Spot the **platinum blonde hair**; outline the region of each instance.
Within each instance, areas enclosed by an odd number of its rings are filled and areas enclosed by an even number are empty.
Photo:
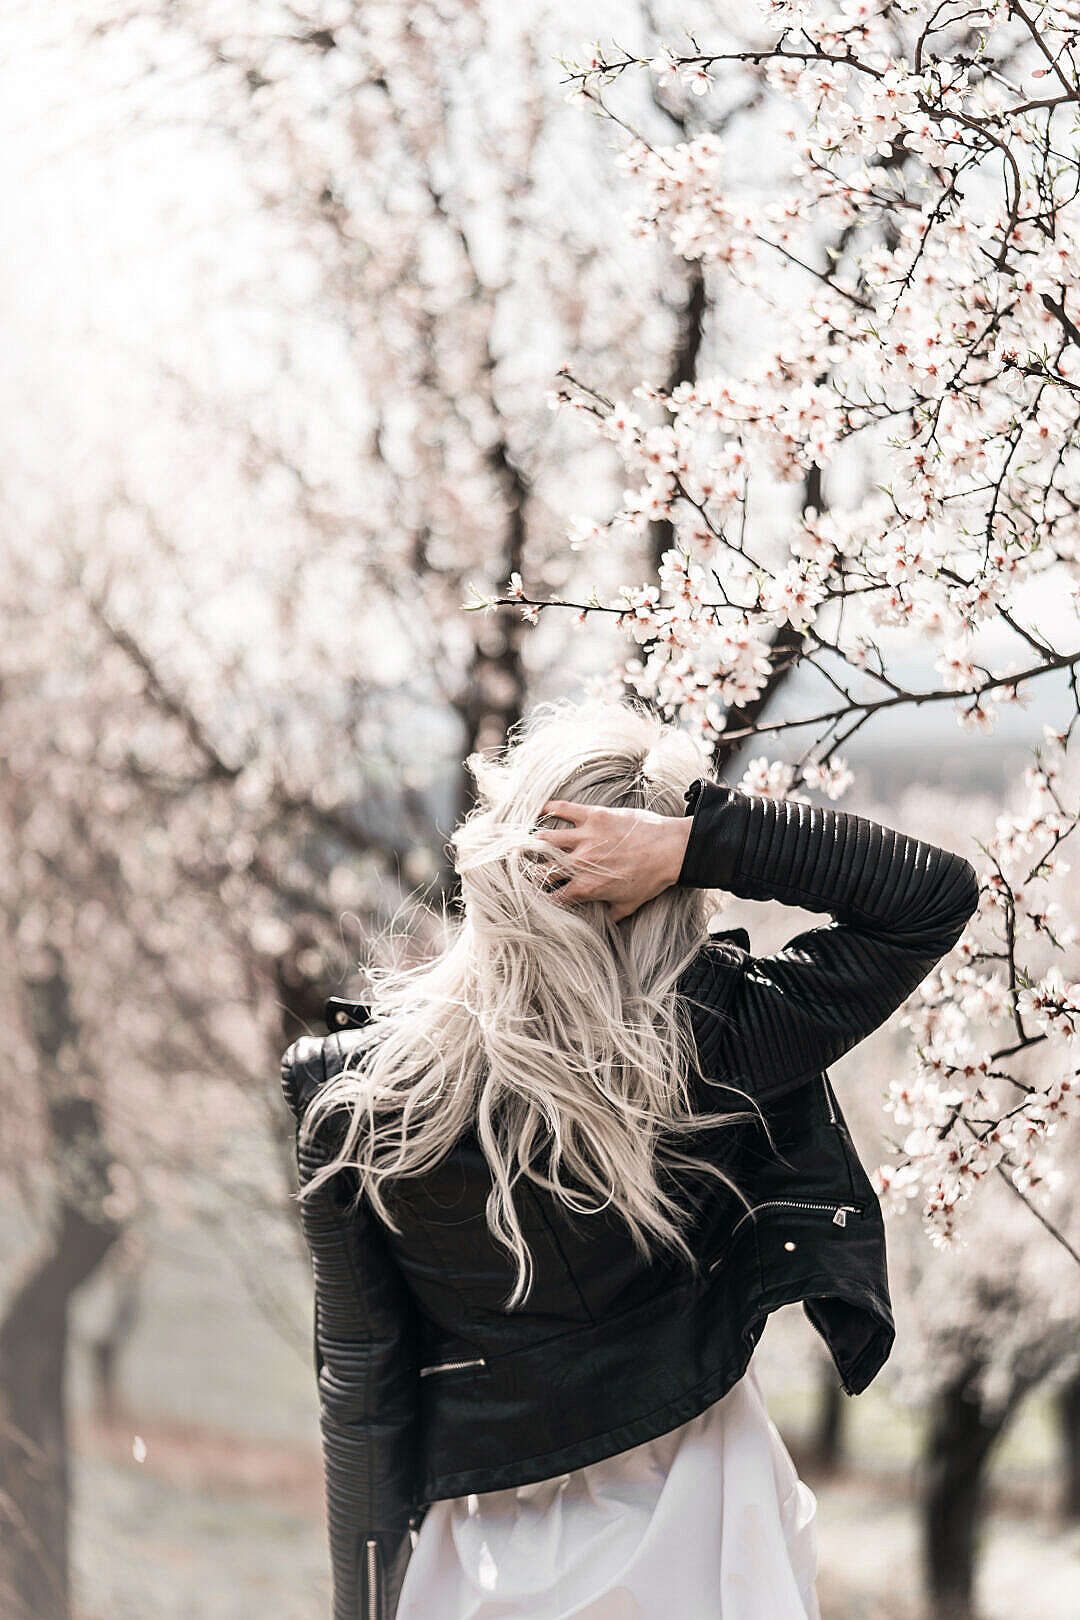
[[[569,824],[540,810],[552,798],[685,816],[685,789],[707,770],[699,746],[687,733],[631,703],[592,698],[539,704],[514,728],[499,758],[470,756],[478,802],[451,837],[463,901],[446,946],[431,960],[404,967],[369,966],[371,1019],[358,1030],[346,1068],[317,1091],[300,1127],[308,1139],[331,1114],[348,1121],[330,1153],[299,1195],[310,1199],[330,1177],[347,1168],[358,1172],[356,1203],[365,1196],[392,1231],[401,1231],[384,1196],[399,1178],[421,1176],[441,1161],[463,1134],[474,1129],[492,1175],[485,1211],[491,1234],[515,1262],[516,1279],[505,1308],[523,1303],[532,1284],[532,1259],[515,1209],[514,1184],[523,1176],[583,1216],[613,1207],[646,1260],[659,1250],[676,1251],[697,1268],[685,1231],[690,1211],[661,1183],[663,1169],[694,1171],[734,1186],[714,1160],[680,1150],[679,1135],[759,1117],[749,1097],[728,1087],[748,1108],[695,1113],[691,1076],[702,1076],[685,997],[676,993],[677,979],[707,939],[708,893],[676,884],[615,923],[603,901],[567,905],[536,880],[538,855],[552,852],[536,828]]]

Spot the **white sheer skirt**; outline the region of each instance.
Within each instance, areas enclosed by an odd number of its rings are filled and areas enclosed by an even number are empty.
[[[752,1363],[743,1377],[722,1399],[678,1429],[607,1459],[543,1482],[433,1503],[426,1513],[401,1588],[396,1620],[718,1620],[821,1620],[814,1587],[817,1569],[816,1498],[798,1473],[769,1414]]]

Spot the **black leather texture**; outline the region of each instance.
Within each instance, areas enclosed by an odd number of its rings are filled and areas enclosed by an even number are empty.
[[[343,1176],[325,1185],[315,1199],[300,1203],[302,1227],[312,1260],[314,1289],[314,1359],[317,1378],[333,1588],[333,1620],[383,1620],[385,1579],[398,1558],[407,1530],[419,1454],[418,1363],[419,1333],[415,1306],[389,1254],[382,1224],[368,1211],[359,1217],[344,1207],[356,1185]],[[327,1078],[320,1040],[305,1038],[292,1047],[283,1064],[283,1090],[298,1122],[311,1096],[310,1082]],[[298,1183],[303,1186],[324,1160],[330,1143],[325,1135],[297,1151]]]
[[[762,958],[741,952],[732,973],[721,967],[712,981],[706,966],[700,988],[715,987],[717,1017],[703,1021],[701,1062],[763,1096],[788,1089],[833,1063],[885,1021],[900,1006],[955,943],[978,901],[978,876],[965,858],[857,815],[792,801],[745,794],[706,781],[697,800],[679,883],[727,891],[750,900],[774,899],[811,912],[828,912],[834,921],[796,935],[774,954]]]
[[[686,795],[693,818],[679,882],[829,914],[830,921],[797,934],[774,954],[754,955],[746,930],[722,930],[707,941],[680,980],[708,1087],[702,1109],[722,1108],[730,1085],[751,1094],[766,1121],[732,1127],[714,1137],[716,1159],[741,1188],[745,1203],[712,1180],[686,1191],[697,1271],[670,1257],[644,1262],[613,1215],[575,1216],[550,1195],[526,1184],[520,1218],[536,1264],[532,1292],[513,1313],[504,1309],[513,1267],[487,1230],[484,1205],[492,1181],[480,1145],[470,1132],[434,1170],[394,1186],[395,1234],[367,1210],[345,1215],[342,1191],[301,1210],[315,1275],[315,1341],[336,1620],[391,1619],[384,1573],[407,1562],[407,1534],[431,1501],[550,1478],[668,1432],[714,1403],[742,1376],[771,1311],[798,1300],[827,1344],[846,1392],[865,1389],[889,1354],[894,1336],[881,1213],[826,1070],[892,1014],[957,942],[979,899],[976,871],[963,857],[848,812],[751,795],[702,779]],[[367,1008],[334,1000],[332,1034],[295,1042],[282,1061],[283,1091],[297,1123],[315,1091],[347,1062]],[[302,1181],[318,1159],[310,1151],[297,1158]]]

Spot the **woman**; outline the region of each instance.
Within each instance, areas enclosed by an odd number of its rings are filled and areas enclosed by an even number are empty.
[[[283,1088],[296,1118],[301,1214],[315,1269],[315,1339],[336,1620],[762,1620],[816,1620],[814,1504],[767,1417],[749,1361],[771,1310],[800,1299],[852,1395],[876,1376],[893,1343],[881,1214],[824,1070],[896,1010],[958,939],[979,898],[975,871],[964,858],[850,813],[744,794],[703,778],[701,753],[688,735],[627,704],[558,702],[537,708],[497,762],[472,757],[479,802],[453,836],[463,907],[444,951],[405,970],[371,967],[368,1005],[330,1004],[331,1036],[297,1042],[283,1059]],[[745,931],[707,932],[716,890],[831,914],[772,955],[754,956]]]

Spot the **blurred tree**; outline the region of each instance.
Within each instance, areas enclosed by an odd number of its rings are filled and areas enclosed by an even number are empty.
[[[50,1162],[60,1169],[43,1239],[10,1290],[0,1320],[0,1503],[6,1531],[0,1539],[0,1593],[11,1620],[68,1620],[71,1599],[68,1548],[70,1492],[66,1406],[64,1388],[70,1302],[74,1294],[92,1276],[117,1237],[118,1225],[110,1210],[112,1168],[96,1085],[81,1053],[80,1029],[72,1008],[67,967],[61,953],[49,943],[21,980],[33,1080],[43,1099],[43,1123]]]
[[[1061,1504],[1063,1516],[1070,1522],[1080,1521],[1080,1369],[1064,1382],[1058,1393],[1058,1413],[1062,1448],[1063,1478]]]
[[[129,1229],[110,1252],[108,1269],[111,1287],[106,1320],[88,1342],[96,1417],[105,1425],[114,1425],[125,1416],[125,1403],[119,1377],[121,1359],[137,1323],[147,1245],[140,1234]]]
[[[672,372],[682,328],[660,285],[668,250],[649,243],[608,254],[620,197],[557,87],[557,70],[529,28],[486,30],[472,7],[423,18],[393,6],[329,29],[294,7],[258,7],[236,28],[211,7],[120,8],[102,3],[57,27],[12,16],[4,39],[50,101],[10,133],[51,232],[26,232],[14,217],[0,287],[20,336],[0,386],[14,426],[3,451],[0,748],[32,810],[17,829],[21,891],[9,914],[18,960],[59,950],[77,1014],[73,1053],[99,1081],[93,1116],[125,1223],[162,1211],[259,1225],[258,1303],[280,1323],[271,1255],[296,1224],[279,1220],[295,1173],[274,1074],[284,1044],[319,1023],[325,991],[338,987],[370,931],[409,917],[397,949],[419,954],[439,943],[439,918],[404,898],[413,890],[453,897],[442,837],[466,805],[462,757],[502,739],[532,689],[602,665],[604,653],[545,630],[523,658],[524,621],[460,613],[468,584],[523,570],[571,582],[558,513],[568,488],[607,489],[614,464],[605,447],[566,466],[564,430],[543,401],[556,362],[568,349]],[[41,1289],[25,1287],[6,1301],[3,1373],[14,1450],[48,1430],[49,1494],[27,1497],[19,1538],[57,1578],[50,1597],[25,1560],[7,1573],[12,1592],[39,1617],[66,1600],[66,1433],[61,1388],[66,1332],[32,1411],[20,1392],[32,1383]],[[27,1137],[47,1116],[46,1080],[34,1070],[4,1169],[35,1222],[39,1211],[20,1185]],[[63,1186],[63,1145],[53,1132],[42,1155],[43,1174]],[[93,1269],[89,1260],[50,1309],[66,1325],[68,1296]],[[292,1321],[284,1326],[305,1354],[310,1336]]]
[[[826,1474],[837,1471],[843,1458],[844,1426],[845,1412],[843,1391],[833,1366],[822,1363],[818,1378],[816,1418],[810,1444],[811,1454],[819,1471]]]
[[[703,316],[700,295],[659,323],[658,257],[651,247],[609,254],[618,204],[587,132],[561,109],[553,53],[566,19],[559,4],[515,17],[496,5],[384,6],[338,16],[329,27],[322,4],[259,8],[240,24],[203,0],[162,8],[165,36],[191,47],[216,117],[230,132],[261,203],[314,251],[320,296],[338,321],[357,371],[362,415],[354,451],[366,474],[361,512],[347,489],[330,496],[345,534],[340,565],[386,583],[392,597],[405,577],[418,610],[408,617],[412,649],[460,724],[457,811],[467,810],[473,785],[462,763],[473,751],[499,744],[522,713],[528,678],[522,655],[524,623],[502,616],[463,622],[455,612],[474,580],[490,584],[527,569],[564,580],[558,516],[568,484],[563,445],[544,400],[558,357],[573,349],[604,363],[615,352],[683,374]],[[549,662],[565,637],[544,643]],[[277,454],[262,438],[259,454]]]
[[[953,1246],[931,1246],[895,1203],[889,1225],[889,1261],[897,1318],[897,1342],[884,1379],[903,1403],[929,1414],[917,1473],[924,1569],[931,1614],[944,1620],[971,1620],[975,1612],[980,1531],[994,1452],[1030,1392],[1041,1385],[1050,1390],[1071,1378],[1080,1350],[1080,1272],[1075,1253],[1078,1237],[1074,1185],[1049,1164],[1046,1182],[1024,1196],[1002,1172],[960,1209]],[[860,1138],[896,1151],[909,1120],[903,1046],[927,1040],[923,1009],[953,995],[947,980],[927,979],[899,1020],[900,1029],[879,1031],[872,1039],[883,1050],[875,1068],[902,1076],[890,1088],[889,1108],[897,1131],[870,1116],[876,1098],[853,1094],[852,1119]],[[868,812],[883,820],[891,812],[902,825],[919,825],[929,839],[946,844],[961,821],[978,834],[1002,812],[992,799],[968,794],[961,804],[952,793],[913,784],[888,808],[879,802]],[[983,1000],[960,989],[952,1017],[966,1019],[975,1044],[988,1038]],[[1076,1121],[1051,1132],[1057,1165],[1067,1164],[1076,1148]],[[1053,887],[1054,902],[1067,915],[1076,911],[1075,880],[1060,872]],[[1069,801],[1076,795],[1078,768],[1071,757],[1059,792]],[[856,1052],[848,1060],[853,1068],[874,1069],[876,1053]]]

